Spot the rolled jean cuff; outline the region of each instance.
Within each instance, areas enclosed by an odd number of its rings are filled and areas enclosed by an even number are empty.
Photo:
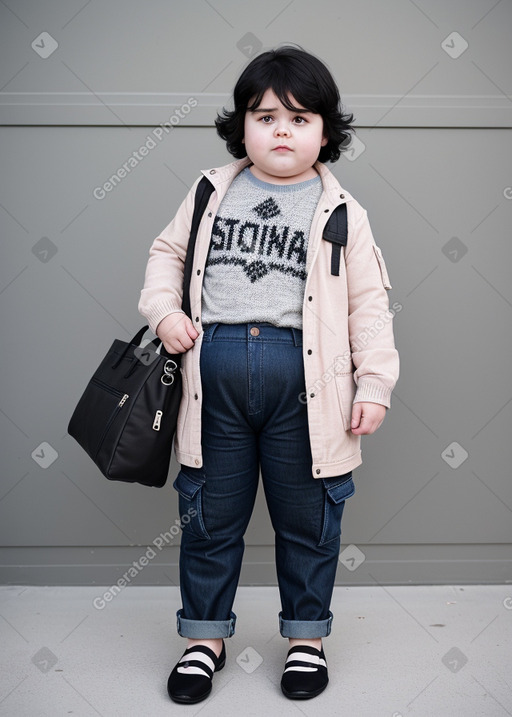
[[[182,611],[181,609],[176,612],[177,618],[177,631],[180,636],[196,639],[212,639],[230,637],[234,634],[235,630],[236,616],[232,611],[230,614],[230,619],[226,620],[216,620],[212,621],[204,620],[195,620],[187,619],[182,617]]]
[[[331,631],[331,626],[333,618],[333,614],[329,610],[329,616],[326,620],[313,621],[291,620],[286,620],[282,618],[282,612],[279,613],[279,627],[281,635],[288,638],[296,638],[311,639],[328,636]]]

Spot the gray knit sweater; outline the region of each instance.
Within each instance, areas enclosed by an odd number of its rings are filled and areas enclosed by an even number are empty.
[[[283,185],[264,182],[256,178],[248,167],[235,177],[219,207],[213,226],[210,247],[204,275],[202,299],[202,324],[207,325],[215,322],[228,323],[267,322],[277,326],[302,328],[302,306],[306,276],[306,252],[312,219],[322,192],[322,183],[319,176],[299,183]]]

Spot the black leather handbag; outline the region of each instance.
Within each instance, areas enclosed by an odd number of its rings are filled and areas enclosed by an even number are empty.
[[[115,339],[106,355],[90,380],[74,411],[68,426],[68,432],[88,454],[107,479],[139,484],[160,488],[166,484],[182,393],[181,354],[173,355],[168,353],[158,338],[141,348],[140,343],[148,327],[144,325],[129,343]],[[189,287],[198,225],[214,187],[204,176],[198,185],[184,271],[182,310],[190,317]]]

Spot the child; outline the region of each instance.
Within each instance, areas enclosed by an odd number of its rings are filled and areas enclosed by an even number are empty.
[[[374,433],[384,419],[399,372],[387,294],[390,285],[381,250],[375,245],[365,210],[339,183],[323,162],[338,160],[342,141],[349,139],[353,116],[342,112],[338,88],[322,61],[291,45],[258,55],[244,70],[234,89],[234,109],[217,116],[216,127],[236,161],[223,167],[201,171],[215,186],[198,231],[190,290],[192,320],[181,310],[183,270],[198,178],[176,215],[152,245],[138,309],[170,353],[182,353],[183,393],[174,447],[181,469],[173,485],[179,493],[179,511],[192,517],[183,527],[180,555],[180,586],[183,608],[177,611],[177,632],[188,639],[187,648],[168,678],[168,693],[176,703],[197,703],[211,693],[213,673],[224,666],[226,657],[224,639],[234,634],[236,616],[232,611],[244,548],[244,535],[253,509],[260,472],[275,536],[275,556],[281,604],[279,630],[290,642],[280,688],[289,699],[307,699],[322,693],[329,679],[321,638],[330,634],[333,615],[329,609],[340,548],[341,521],[345,502],[355,491],[351,470],[361,464],[360,435]],[[329,218],[341,204],[347,204],[348,242],[341,250],[323,236]]]

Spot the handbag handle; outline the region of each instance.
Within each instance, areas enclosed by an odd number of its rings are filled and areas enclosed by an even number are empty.
[[[126,355],[128,351],[132,349],[132,347],[139,347],[143,337],[149,326],[145,324],[137,333],[127,345],[123,351],[112,365],[112,369],[116,369]],[[176,361],[176,355],[169,353],[165,348],[162,341],[158,337],[147,344],[151,344],[156,352],[160,343],[161,345],[161,354],[166,358],[171,358]],[[138,361],[135,361],[126,374],[124,378],[128,378],[135,370],[138,365]]]
[[[133,345],[139,346],[141,341],[144,334],[148,328],[148,325],[141,328],[137,333],[119,356],[117,360],[112,364],[111,368],[114,369],[118,367],[121,362]]]
[[[159,343],[161,347],[160,350],[160,354],[168,358],[176,359],[176,354],[172,354],[167,351],[162,341],[157,337],[157,338],[152,341],[148,343],[148,347],[151,344],[157,352],[158,348]]]

